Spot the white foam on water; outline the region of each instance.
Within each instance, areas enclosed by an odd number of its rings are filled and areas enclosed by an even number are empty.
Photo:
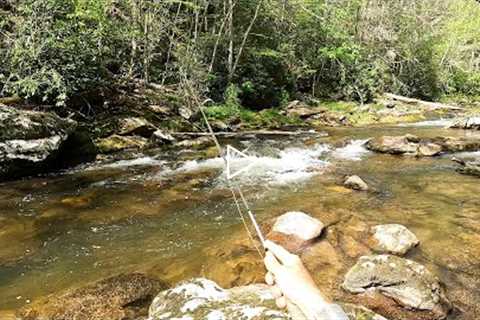
[[[333,150],[332,156],[338,159],[343,159],[347,160],[360,161],[364,155],[371,153],[366,149],[365,144],[369,139],[365,139],[361,140],[354,140],[352,141],[344,147]]]
[[[321,156],[326,154],[330,150],[329,146],[323,144],[319,144],[309,148],[289,148],[279,151],[277,157],[263,156],[249,156],[245,158],[233,157],[230,162],[231,168],[231,172],[235,172],[249,166],[249,169],[234,178],[240,182],[254,181],[265,181],[271,184],[285,184],[304,181],[317,173],[328,165],[327,161],[320,159]],[[222,169],[221,180],[226,180],[225,163],[222,158],[213,158],[211,159],[186,161],[183,165],[176,169],[169,171],[163,171],[162,175],[180,173],[200,171],[206,169]]]
[[[106,164],[99,164],[90,166],[85,169],[86,171],[106,169],[113,168],[123,168],[139,166],[160,166],[164,165],[167,161],[160,160],[150,157],[141,157],[137,158],[128,160],[121,160]]]
[[[430,120],[417,122],[409,123],[405,123],[399,124],[396,126],[403,127],[448,127],[452,125],[454,121],[453,119],[439,119],[435,120]]]
[[[473,152],[462,152],[454,153],[454,155],[455,157],[460,158],[480,160],[480,151],[477,151]],[[449,157],[453,156],[451,154],[447,156],[451,156]]]

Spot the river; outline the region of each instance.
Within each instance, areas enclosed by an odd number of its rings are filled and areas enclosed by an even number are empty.
[[[92,163],[59,173],[0,184],[0,310],[12,310],[23,306],[41,297],[119,273],[137,271],[152,272],[172,282],[200,274],[206,257],[205,248],[229,242],[233,234],[244,231],[226,186],[221,159],[195,160],[195,153],[186,152],[180,153],[139,154],[136,159],[104,163]],[[366,150],[362,144],[369,137],[410,133],[424,137],[473,135],[465,131],[443,129],[443,121],[391,127],[352,128],[327,128],[328,137],[306,136],[302,138],[264,139],[228,141],[239,148],[248,148],[254,162],[252,168],[238,179],[260,221],[265,221],[286,211],[298,210],[310,213],[326,212],[341,216],[352,215],[371,225],[382,223],[399,223],[405,225],[417,235],[422,243],[407,256],[423,264],[442,280],[452,301],[463,310],[462,316],[454,319],[476,320],[480,315],[480,186],[478,178],[462,175],[456,172],[450,155],[433,158],[418,158],[375,154]],[[364,178],[374,191],[366,193],[350,191],[340,186],[344,175],[357,174]],[[480,153],[467,153],[456,157],[480,158]],[[324,275],[315,275],[318,281],[327,281]],[[236,166],[244,165],[247,160],[238,160]]]

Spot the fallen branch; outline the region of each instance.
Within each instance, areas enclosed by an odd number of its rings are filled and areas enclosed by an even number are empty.
[[[412,98],[410,98],[402,96],[389,93],[384,94],[387,98],[402,102],[408,104],[416,104],[421,105],[431,110],[445,109],[450,110],[454,110],[458,111],[463,110],[463,108],[458,106],[449,105],[435,102],[430,102]]]

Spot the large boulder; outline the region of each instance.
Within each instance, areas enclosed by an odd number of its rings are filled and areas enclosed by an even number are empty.
[[[442,146],[443,151],[452,153],[455,152],[461,152],[480,151],[480,138],[470,137],[438,137],[434,139],[433,138],[433,142],[437,144]]]
[[[448,128],[461,129],[480,130],[480,117],[469,117],[467,118],[459,119],[453,122],[453,124]]]
[[[373,292],[378,293],[382,296],[391,299],[396,303],[407,309],[422,313],[418,315],[417,319],[445,319],[451,307],[437,278],[422,265],[416,262],[406,259],[391,255],[373,255],[371,256],[363,256],[358,261],[347,273],[342,286],[347,291],[353,294],[362,294],[366,298]],[[408,319],[416,319],[412,317]]]
[[[403,255],[407,253],[410,249],[418,245],[419,241],[415,235],[409,230],[405,226],[397,224],[388,224],[386,225],[379,225],[372,228],[372,246],[375,251],[385,253],[390,253],[398,255]]]
[[[277,218],[270,232],[266,237],[285,246],[290,252],[298,252],[306,247],[314,241],[321,233],[324,227],[323,223],[317,219],[314,218],[303,212],[287,212]]]
[[[19,311],[19,318],[25,320],[106,320],[128,320],[139,319],[140,316],[146,316],[148,308],[155,295],[165,287],[160,281],[146,277],[145,275],[133,273],[116,276],[58,296],[49,297],[41,301],[35,302],[31,306]]]
[[[52,113],[19,110],[12,107],[0,106],[0,180],[21,177],[77,164],[83,161],[92,160],[95,156],[96,150],[90,138],[80,130],[76,122],[70,119],[61,118]]]
[[[275,306],[275,302],[268,286],[260,284],[234,288],[227,290],[221,288],[213,281],[202,278],[199,278],[181,283],[176,287],[162,292],[154,299],[149,311],[149,320],[174,319],[216,319],[220,320],[235,319],[250,319],[254,320],[273,319],[290,319],[289,315],[279,310]]]

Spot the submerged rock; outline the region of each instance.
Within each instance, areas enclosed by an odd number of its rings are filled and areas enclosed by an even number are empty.
[[[120,151],[127,149],[141,149],[147,146],[148,140],[142,137],[136,136],[125,136],[113,135],[106,138],[102,138],[95,141],[95,143],[100,153],[112,153]]]
[[[372,238],[372,246],[375,251],[379,252],[390,253],[398,255],[403,255],[407,253],[410,249],[418,245],[419,241],[415,235],[412,232],[402,225],[396,224],[389,224],[385,225],[381,225],[373,227],[372,230],[373,235]]]
[[[73,291],[57,297],[50,297],[35,303],[19,312],[19,318],[26,320],[38,320],[42,319],[55,320],[132,320],[147,315],[147,309],[153,298],[160,290],[165,289],[164,285],[160,281],[149,278],[141,274],[127,274],[113,277]]]
[[[467,117],[469,118],[459,119],[457,120],[448,128],[461,129],[480,130],[480,117]]]
[[[270,232],[267,237],[268,238],[285,246],[289,250],[293,252],[297,252],[312,243],[314,239],[320,235],[324,227],[323,223],[317,219],[314,218],[303,212],[287,212],[276,219],[274,224]]]
[[[368,191],[369,189],[368,185],[358,176],[355,175],[353,176],[348,177],[344,183],[345,186],[351,189],[361,191]]]
[[[424,313],[417,319],[445,319],[451,307],[449,302],[445,296],[438,279],[423,266],[413,261],[391,255],[375,255],[371,256],[364,256],[360,258],[356,265],[351,268],[346,275],[342,286],[347,291],[354,294],[364,294],[367,302],[368,300],[368,295],[374,292],[391,299],[400,305],[411,310],[421,311]],[[379,313],[389,313],[387,311]]]
[[[1,106],[0,111],[0,180],[21,177],[77,164],[83,161],[92,160],[95,156],[96,151],[90,138],[79,131],[77,123],[73,120],[61,118],[52,113],[19,110],[13,107]]]
[[[201,278],[197,278],[180,284],[176,287],[162,292],[154,299],[149,311],[149,320],[174,319],[215,319],[219,320],[240,319],[262,320],[265,319],[290,319],[289,315],[279,310],[275,307],[275,302],[268,286],[260,284],[234,288],[229,290],[222,289],[213,281]]]

